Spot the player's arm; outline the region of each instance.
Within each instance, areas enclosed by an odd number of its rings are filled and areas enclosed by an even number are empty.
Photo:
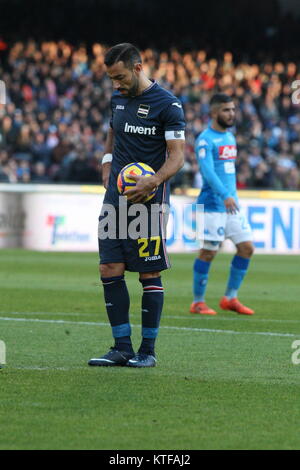
[[[184,163],[185,139],[185,119],[182,106],[178,99],[174,99],[167,107],[162,114],[162,119],[164,122],[165,137],[167,149],[168,157],[162,166],[153,177],[157,186],[168,180],[173,176],[183,167]]]
[[[176,140],[167,140],[167,146],[168,158],[161,168],[152,176],[145,178],[138,176],[131,176],[137,183],[135,187],[124,192],[130,202],[135,203],[143,202],[150,193],[162,183],[168,180],[180,170],[184,163],[184,151],[185,141],[180,139]]]
[[[111,155],[112,157],[113,149],[113,144],[114,136],[113,129],[110,127],[108,131],[106,140],[105,145],[104,155],[102,163],[102,178],[105,189],[107,189],[108,185],[111,168],[111,161],[106,161],[105,162],[106,158],[109,160],[106,156]]]
[[[167,149],[168,157],[166,161],[160,169],[156,173],[152,178],[156,186],[158,186],[162,183],[168,180],[173,176],[183,167],[184,163],[184,158],[185,140],[181,139],[175,140],[171,139],[166,141],[167,145]]]
[[[103,184],[106,190],[108,188],[109,180],[111,169],[111,164],[113,156],[112,157],[113,151],[114,140],[113,121],[114,111],[113,100],[113,96],[112,96],[110,104],[111,108],[111,116],[109,124],[110,124],[107,134],[104,150],[104,155],[102,161],[102,176]]]
[[[234,213],[239,210],[238,206],[234,198],[230,196],[229,192],[220,179],[214,170],[213,153],[212,154],[213,144],[209,140],[201,139],[196,144],[195,149],[196,155],[200,170],[203,176],[213,191],[217,194],[222,198],[227,212]]]

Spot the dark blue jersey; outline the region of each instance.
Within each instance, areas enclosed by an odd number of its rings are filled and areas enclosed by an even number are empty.
[[[114,135],[113,157],[108,188],[106,192],[104,202],[115,205],[119,204],[119,195],[117,187],[117,178],[120,171],[127,164],[133,162],[143,162],[151,166],[155,172],[159,170],[166,160],[166,141],[173,139],[184,139],[185,120],[181,103],[174,95],[154,82],[154,83],[141,94],[132,98],[123,96],[119,91],[113,93],[111,101],[112,114],[111,125]],[[164,182],[158,189],[156,196],[152,199],[150,203],[160,203],[165,202],[166,188]]]

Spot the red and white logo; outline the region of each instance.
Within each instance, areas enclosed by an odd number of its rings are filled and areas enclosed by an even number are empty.
[[[219,159],[225,160],[229,160],[236,159],[237,155],[237,150],[236,145],[224,145],[226,146],[221,146],[217,149],[219,149]]]

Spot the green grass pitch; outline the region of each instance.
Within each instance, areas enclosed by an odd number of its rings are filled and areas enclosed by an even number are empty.
[[[0,449],[47,449],[174,450],[231,449],[300,449],[299,420],[300,365],[292,364],[292,343],[300,338],[300,269],[299,256],[254,256],[246,279],[240,291],[240,299],[257,311],[251,318],[219,310],[218,302],[225,289],[231,255],[219,254],[211,269],[206,301],[220,313],[215,317],[202,317],[188,313],[192,295],[192,274],[193,254],[171,256],[172,269],[164,273],[165,304],[157,346],[158,367],[152,369],[110,368],[91,368],[87,366],[88,358],[105,353],[112,344],[111,336],[98,279],[97,253],[40,253],[18,250],[1,250],[0,255],[0,339],[6,344],[6,364],[0,371]],[[134,346],[138,347],[140,339],[140,305],[141,287],[135,274],[126,274],[131,298],[131,316]]]

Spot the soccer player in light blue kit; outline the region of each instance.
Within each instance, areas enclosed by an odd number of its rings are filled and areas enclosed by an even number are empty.
[[[193,287],[194,295],[194,300],[190,308],[190,313],[213,315],[218,313],[205,304],[205,293],[211,264],[223,241],[230,238],[238,250],[232,260],[226,291],[219,304],[222,309],[234,311],[240,314],[253,315],[254,311],[241,303],[237,298],[238,290],[247,272],[250,260],[254,250],[251,229],[239,206],[236,185],[235,162],[237,154],[235,137],[228,129],[233,126],[235,118],[235,106],[231,97],[223,93],[217,93],[211,98],[210,107],[212,120],[210,126],[199,135],[195,143],[195,150],[198,162],[203,179],[203,187],[196,203],[204,205],[204,236],[203,245],[194,264],[194,283]]]

